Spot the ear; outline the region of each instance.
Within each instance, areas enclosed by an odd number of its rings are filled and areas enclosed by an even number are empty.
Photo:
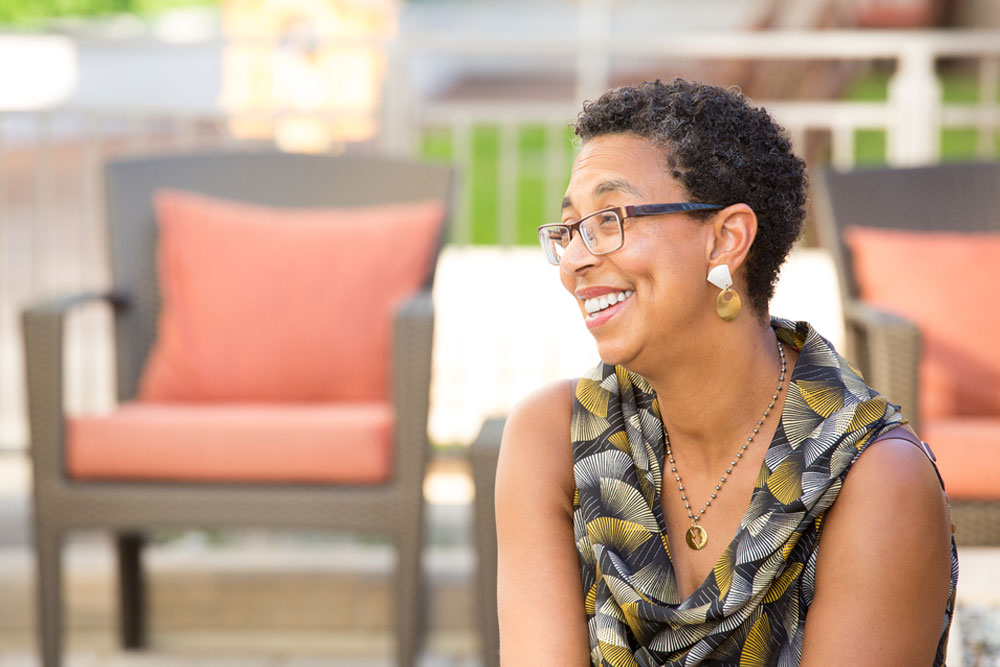
[[[757,219],[755,213],[748,205],[740,203],[729,206],[716,213],[712,222],[713,234],[709,237],[706,252],[706,257],[709,269],[721,264],[727,264],[733,276],[737,274],[739,268],[747,257],[757,232]]]

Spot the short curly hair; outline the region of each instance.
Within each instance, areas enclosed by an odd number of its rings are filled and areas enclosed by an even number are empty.
[[[766,313],[779,270],[791,248],[802,232],[806,205],[806,177],[804,161],[792,152],[790,138],[763,108],[755,107],[737,90],[677,78],[667,85],[658,80],[609,90],[596,101],[586,101],[573,129],[583,142],[600,135],[627,133],[649,139],[665,148],[667,173],[684,186],[692,201],[729,205],[743,202],[752,208],[758,219],[758,231],[746,261],[747,299],[760,314]]]

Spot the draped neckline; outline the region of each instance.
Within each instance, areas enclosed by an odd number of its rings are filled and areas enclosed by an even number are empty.
[[[797,362],[788,378],[784,391],[786,392],[779,417],[778,425],[766,449],[759,468],[751,497],[738,526],[725,548],[713,562],[712,566],[694,589],[678,603],[659,601],[663,603],[681,609],[687,608],[692,599],[696,599],[706,586],[710,586],[713,578],[713,573],[725,556],[729,549],[735,549],[746,526],[747,512],[755,497],[763,489],[758,483],[767,465],[767,453],[787,441],[784,431],[785,416],[790,400],[787,389],[799,376],[800,367]],[[677,583],[677,571],[670,551],[677,545],[684,546],[682,535],[676,542],[667,531],[662,501],[663,487],[667,481],[666,456],[660,460],[661,470],[660,483],[653,485],[654,492],[652,508],[671,574]],[[658,397],[655,401],[656,407],[655,415],[660,423],[660,431],[664,446],[666,434]],[[792,346],[798,352],[802,351],[800,347],[796,346],[793,337],[782,338],[780,328],[772,325],[772,329],[784,344]],[[670,550],[665,546],[670,544]],[[680,592],[678,584],[678,597]],[[665,446],[660,447],[665,451]]]

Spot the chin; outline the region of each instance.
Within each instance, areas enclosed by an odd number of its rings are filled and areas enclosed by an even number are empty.
[[[627,363],[635,356],[618,346],[611,344],[598,342],[597,347],[598,353],[602,361],[606,364],[617,366],[627,366]]]

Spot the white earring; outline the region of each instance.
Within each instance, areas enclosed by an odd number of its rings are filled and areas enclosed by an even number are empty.
[[[733,283],[729,267],[725,264],[720,264],[711,269],[707,277],[708,282],[722,290],[728,289]]]
[[[717,298],[716,308],[718,316],[725,321],[730,321],[736,318],[741,309],[741,301],[739,295],[731,288],[733,281],[729,267],[725,264],[721,264],[712,268],[706,279],[721,290]]]

